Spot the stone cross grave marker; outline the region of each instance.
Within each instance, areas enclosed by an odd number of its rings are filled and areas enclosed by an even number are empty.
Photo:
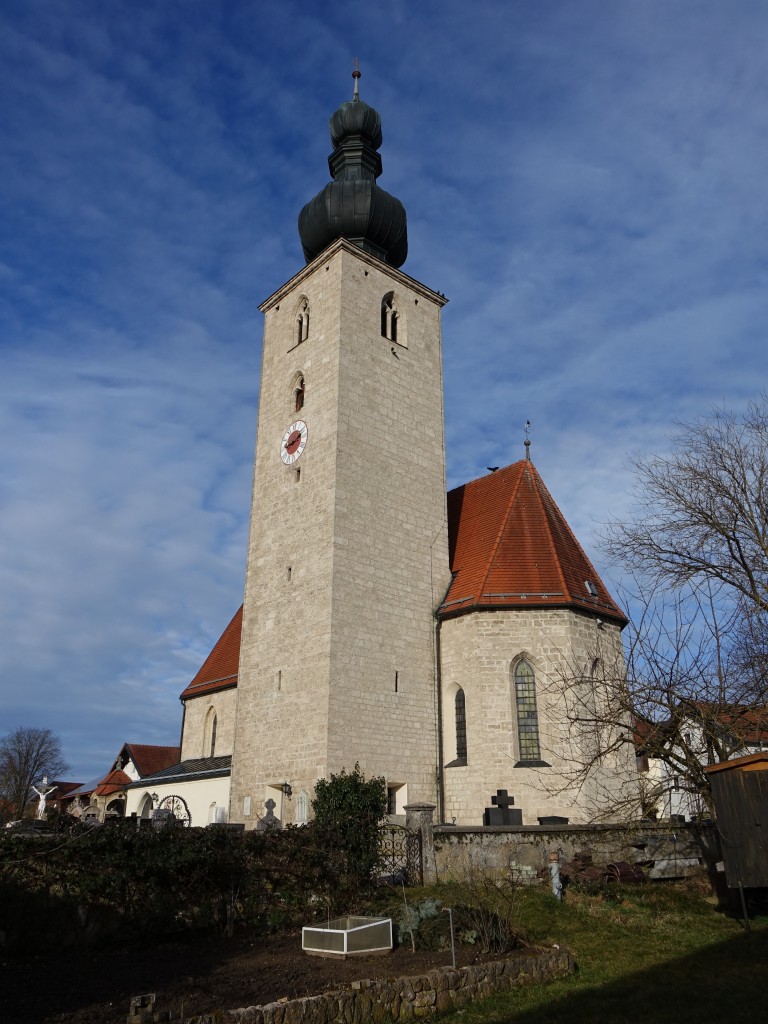
[[[491,801],[494,806],[490,808],[485,808],[483,818],[483,826],[511,825],[522,825],[522,810],[513,807],[514,798],[508,795],[507,789],[499,789],[496,794],[492,796]]]

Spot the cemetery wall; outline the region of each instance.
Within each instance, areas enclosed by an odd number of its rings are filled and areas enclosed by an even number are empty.
[[[289,1001],[188,1017],[184,1024],[320,1024],[381,1024],[430,1016],[458,1008],[476,1000],[526,984],[545,981],[564,976],[575,968],[573,957],[565,950],[546,949],[526,951],[501,961],[455,969],[441,968],[422,976],[381,981],[359,981],[342,990]]]
[[[674,827],[667,825],[643,824],[634,826],[612,825],[490,827],[480,828],[435,826],[433,832],[436,880],[445,881],[473,869],[494,872],[518,872],[522,880],[534,878],[537,871],[547,869],[550,853],[558,853],[561,864],[570,861],[577,852],[589,850],[595,864],[601,866],[622,861],[632,864],[652,859],[666,861],[667,874],[659,877],[682,877],[697,860],[700,867],[712,870],[721,855],[717,830],[714,825],[687,824]]]

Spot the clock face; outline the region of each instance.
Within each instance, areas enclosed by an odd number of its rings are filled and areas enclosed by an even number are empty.
[[[301,420],[297,420],[287,428],[282,437],[280,451],[280,455],[283,462],[287,465],[293,464],[302,454],[306,446],[308,434],[308,428],[306,423]]]

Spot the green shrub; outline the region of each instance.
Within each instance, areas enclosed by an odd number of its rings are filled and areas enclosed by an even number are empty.
[[[379,825],[386,813],[386,790],[384,777],[365,779],[357,762],[350,774],[343,769],[339,774],[317,781],[313,803],[314,825],[321,845],[339,851],[343,858],[339,889],[346,896],[366,888],[373,879],[379,860]]]

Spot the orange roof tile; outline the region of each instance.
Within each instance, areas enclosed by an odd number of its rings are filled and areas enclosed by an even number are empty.
[[[448,493],[448,519],[451,569],[454,577],[440,611],[443,618],[478,608],[575,607],[618,622],[623,626],[628,621],[607,590],[530,461],[521,461],[454,489]],[[587,582],[595,589],[591,594]]]
[[[692,705],[702,718],[732,733],[734,737],[746,743],[768,743],[768,708],[760,706],[740,705],[722,705],[714,702],[700,701],[692,701]]]
[[[217,642],[196,676],[180,695],[180,699],[184,700],[220,690],[236,686],[237,680],[243,610],[241,606]]]
[[[141,777],[149,775],[178,763],[181,751],[179,746],[168,746],[126,743],[118,761],[122,761],[125,754],[129,756]]]
[[[120,769],[114,769],[107,774],[93,791],[96,796],[107,796],[122,791],[126,785],[130,784],[133,780],[124,772]]]

